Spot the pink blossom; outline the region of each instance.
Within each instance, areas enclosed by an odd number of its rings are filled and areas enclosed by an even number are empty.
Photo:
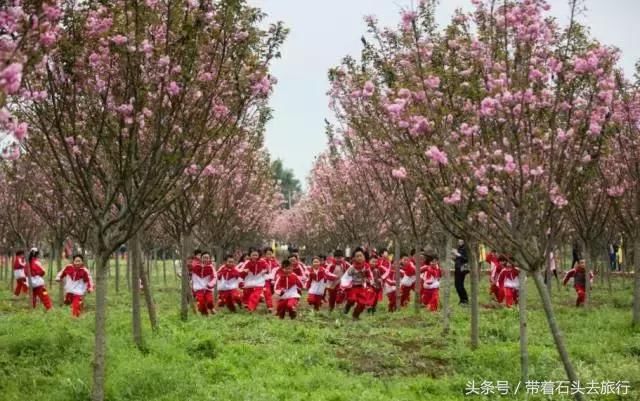
[[[18,141],[22,141],[26,136],[28,128],[28,125],[23,122],[18,124],[17,125],[13,131],[14,135]]]
[[[176,96],[181,92],[181,88],[175,81],[171,81],[168,86],[167,88],[167,92],[172,96]]]
[[[435,89],[439,88],[440,84],[440,78],[437,76],[429,76],[424,82],[425,86],[426,86],[431,89]]]
[[[484,197],[488,195],[489,191],[488,187],[484,185],[481,185],[476,188],[476,192],[480,197]]]
[[[41,43],[43,47],[47,48],[52,46],[56,41],[57,40],[57,36],[55,32],[53,31],[46,31],[40,35],[40,43]]]
[[[19,63],[12,63],[0,72],[0,88],[10,94],[17,92],[21,85],[22,73],[23,66]]]
[[[498,102],[493,98],[491,97],[487,97],[483,99],[481,103],[481,107],[480,111],[481,115],[489,117],[495,115],[497,111]]]
[[[392,172],[392,176],[395,178],[402,180],[406,178],[407,177],[407,173],[404,167],[400,167],[397,169],[393,169]]]
[[[611,197],[621,197],[625,192],[625,187],[621,185],[616,185],[618,186],[614,186],[607,188],[607,194]]]
[[[451,195],[446,197],[443,199],[445,203],[445,204],[452,205],[458,204],[460,203],[462,198],[461,195],[461,190],[459,189],[455,189],[455,190]]]
[[[112,37],[111,40],[114,44],[118,45],[122,45],[128,42],[128,38],[126,36],[122,35],[119,34]]]
[[[433,161],[434,162],[441,165],[447,165],[448,163],[448,158],[446,153],[442,151],[436,146],[431,146],[425,153],[427,157]]]
[[[402,25],[404,29],[408,29],[411,28],[412,24],[416,19],[417,17],[417,13],[412,11],[406,11],[402,13]]]
[[[168,56],[162,56],[164,57],[160,57],[158,61],[158,65],[159,67],[163,67],[169,65],[170,63],[170,57]]]
[[[374,93],[375,89],[375,86],[373,82],[371,81],[367,81],[364,85],[363,91],[362,92],[363,96],[367,97],[371,97]]]

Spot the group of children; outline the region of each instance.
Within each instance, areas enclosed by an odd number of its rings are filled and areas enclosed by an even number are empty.
[[[507,255],[499,255],[492,250],[486,256],[486,261],[490,267],[490,292],[493,300],[499,303],[504,303],[507,308],[511,308],[514,304],[518,304],[519,289],[521,284],[519,279],[520,271],[515,265],[511,257]],[[563,282],[564,287],[572,278],[574,283],[574,288],[577,294],[576,307],[580,307],[584,304],[587,284],[586,261],[583,259],[578,259],[574,264],[571,270],[566,273]],[[593,272],[589,272],[589,283],[593,282]]]
[[[17,251],[14,258],[13,271],[16,284],[14,291],[14,296],[19,297],[22,293],[27,294],[31,287],[32,306],[36,309],[38,298],[48,312],[52,307],[52,302],[46,287],[44,277],[46,272],[41,263],[39,257],[39,250],[35,248],[31,249],[27,259],[24,251]],[[59,282],[64,280],[64,288],[65,296],[64,303],[71,306],[73,317],[79,317],[82,310],[83,300],[86,293],[92,291],[93,285],[91,276],[89,271],[84,265],[84,260],[82,255],[74,255],[72,264],[67,266],[57,274],[56,279]]]
[[[273,295],[277,295],[276,315],[282,319],[287,315],[293,319],[297,314],[297,306],[303,290],[307,290],[307,302],[316,312],[327,302],[330,313],[338,305],[344,304],[344,313],[348,314],[353,308],[352,317],[357,320],[365,309],[372,314],[376,312],[377,305],[386,295],[388,302],[388,312],[394,312],[398,309],[396,293],[400,292],[400,307],[407,307],[418,281],[420,285],[420,302],[430,311],[438,311],[441,271],[438,256],[425,252],[420,254],[420,268],[416,268],[416,257],[401,255],[398,273],[392,267],[388,252],[383,249],[379,253],[358,248],[354,251],[351,260],[347,262],[343,250],[336,250],[330,258],[320,255],[312,257],[312,265],[306,266],[300,260],[297,250],[293,250],[288,258],[279,263],[270,247],[261,251],[254,248],[237,262],[233,254],[226,255],[222,266],[217,269],[210,253],[196,250],[188,265],[192,294],[200,313],[206,315],[217,312],[213,289],[217,288],[217,307],[227,307],[232,313],[241,307],[253,313],[263,301],[270,314],[274,311]],[[45,270],[39,261],[39,251],[33,248],[26,259],[24,251],[17,251],[13,268],[16,283],[14,293],[16,297],[31,290],[34,309],[39,298],[46,311],[52,308],[52,303],[45,285]],[[485,258],[490,267],[490,292],[493,299],[509,308],[518,303],[520,282],[518,269],[510,256],[490,251]],[[73,317],[80,316],[85,294],[92,291],[93,283],[89,270],[85,267],[82,255],[74,255],[72,263],[56,274],[56,282],[64,281],[65,304],[70,305]],[[581,306],[585,299],[586,278],[585,259],[580,259],[567,274],[562,282],[565,286],[572,277],[577,295],[576,306]],[[593,280],[593,273],[589,273],[589,282]]]
[[[226,306],[232,313],[241,307],[253,313],[263,300],[269,313],[273,312],[273,294],[278,297],[276,315],[282,319],[287,315],[293,319],[297,314],[297,306],[303,290],[307,290],[307,303],[317,312],[325,302],[330,312],[338,305],[344,304],[344,313],[348,314],[353,308],[352,317],[357,320],[365,309],[372,314],[376,312],[377,304],[385,295],[388,300],[388,309],[391,313],[397,309],[397,278],[386,250],[382,250],[379,255],[375,252],[370,253],[361,248],[355,249],[350,263],[345,259],[343,250],[336,250],[332,257],[314,256],[309,267],[300,262],[297,250],[293,250],[288,258],[279,263],[270,247],[262,250],[254,249],[241,257],[237,264],[234,255],[226,255],[221,269],[216,268],[209,253],[196,250],[187,265],[191,276],[191,289],[199,312],[204,315],[215,313],[214,288],[218,291],[217,306]],[[415,260],[403,254],[399,271],[400,306],[407,306],[419,273],[421,280],[420,300],[425,307],[432,311],[438,310],[441,271],[437,255],[422,254],[423,263],[419,270],[415,267]]]

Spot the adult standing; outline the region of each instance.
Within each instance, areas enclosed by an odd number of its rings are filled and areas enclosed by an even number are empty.
[[[469,263],[469,254],[467,245],[463,239],[459,239],[457,249],[453,250],[455,271],[454,276],[454,282],[457,293],[459,297],[459,305],[468,305],[468,295],[464,285],[465,276],[469,273],[468,261]]]

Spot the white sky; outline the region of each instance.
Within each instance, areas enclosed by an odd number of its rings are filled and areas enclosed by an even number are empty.
[[[267,127],[266,144],[273,157],[282,159],[286,168],[291,168],[304,186],[314,158],[325,149],[326,143],[324,119],[332,120],[326,93],[329,87],[327,76],[328,69],[339,64],[344,55],[359,56],[361,48],[360,38],[367,31],[362,17],[374,14],[383,26],[394,26],[398,23],[400,10],[411,7],[412,0],[249,0],[250,4],[260,7],[268,14],[268,22],[282,20],[291,32],[282,49],[282,58],[274,63],[273,73],[279,80],[271,101],[274,117]],[[635,61],[640,59],[640,29],[637,18],[640,14],[640,0],[585,0],[587,11],[580,17],[580,21],[591,28],[592,35],[605,44],[616,46],[622,50],[622,66],[628,74],[632,74]],[[440,0],[436,21],[441,26],[446,25],[456,7],[470,8],[471,0]],[[551,13],[564,23],[568,20],[568,0],[548,0],[552,7]]]

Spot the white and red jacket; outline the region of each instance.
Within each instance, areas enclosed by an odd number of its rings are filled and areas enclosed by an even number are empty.
[[[324,295],[327,283],[337,279],[337,276],[329,272],[323,267],[319,267],[317,270],[312,268],[309,274],[308,279],[306,286],[309,294],[318,295]]]
[[[18,256],[20,257],[15,257],[13,267],[14,278],[17,280],[26,278],[26,272],[25,274],[26,264],[25,257],[23,256]]]
[[[265,258],[266,263],[267,261],[268,268],[268,272],[266,277],[266,281],[269,282],[274,281],[276,277],[275,277],[278,270],[279,270],[280,266],[276,258],[274,257],[272,258]]]
[[[504,268],[501,262],[497,259],[496,260],[491,262],[490,281],[493,284],[498,285],[498,281],[500,274]]]
[[[358,287],[365,287],[373,281],[373,276],[369,264],[365,262],[360,264],[354,262],[351,266],[345,273],[341,279],[341,287],[345,288]]]
[[[506,266],[500,273],[498,277],[498,282],[500,287],[505,288],[519,289],[519,270],[512,266]]]
[[[192,290],[195,291],[207,290],[210,291],[215,284],[217,278],[217,274],[213,263],[207,263],[205,264],[199,263],[192,265],[190,270],[191,274]]]
[[[240,273],[235,266],[231,267],[225,264],[223,267],[218,270],[217,275],[217,287],[218,291],[230,291],[238,289],[240,280]],[[212,287],[212,282],[208,284]]]
[[[30,266],[31,282],[27,281],[27,284],[32,286],[32,288],[36,288],[44,286],[45,284],[44,276],[46,273],[43,267],[38,258],[33,258],[30,262]]]
[[[415,265],[411,260],[407,260],[400,269],[402,277],[400,283],[401,286],[405,287],[409,287],[413,286],[416,280],[416,275],[417,271]]]
[[[579,287],[586,288],[586,269],[580,266],[577,266],[567,272],[563,280],[563,285],[566,285],[569,280],[573,277],[574,283],[574,288]],[[594,278],[593,272],[589,272],[589,282],[592,283]]]
[[[56,275],[56,281],[60,281],[64,279],[64,289],[65,293],[83,296],[87,292],[91,292],[93,289],[93,282],[89,270],[84,266],[76,268],[74,265],[68,265]]]
[[[249,260],[244,266],[241,272],[241,276],[244,280],[244,288],[260,288],[264,287],[266,282],[266,278],[269,272],[269,266],[264,259],[259,259],[255,260]]]
[[[340,261],[336,261],[328,267],[328,272],[336,276],[336,279],[332,281],[327,283],[327,288],[332,289],[336,288],[340,284],[340,279],[344,274],[351,266],[349,263],[344,260]]]
[[[396,287],[395,272],[390,268],[382,275],[383,285],[383,292],[385,295],[396,291]]]
[[[275,283],[275,290],[280,299],[285,299],[300,298],[300,292],[303,288],[303,284],[298,276],[292,272],[288,274],[281,272],[278,276]]]
[[[437,263],[436,265],[427,265],[422,267],[420,271],[421,271],[421,276],[424,289],[434,289],[439,288],[441,275],[441,271],[440,267]]]

